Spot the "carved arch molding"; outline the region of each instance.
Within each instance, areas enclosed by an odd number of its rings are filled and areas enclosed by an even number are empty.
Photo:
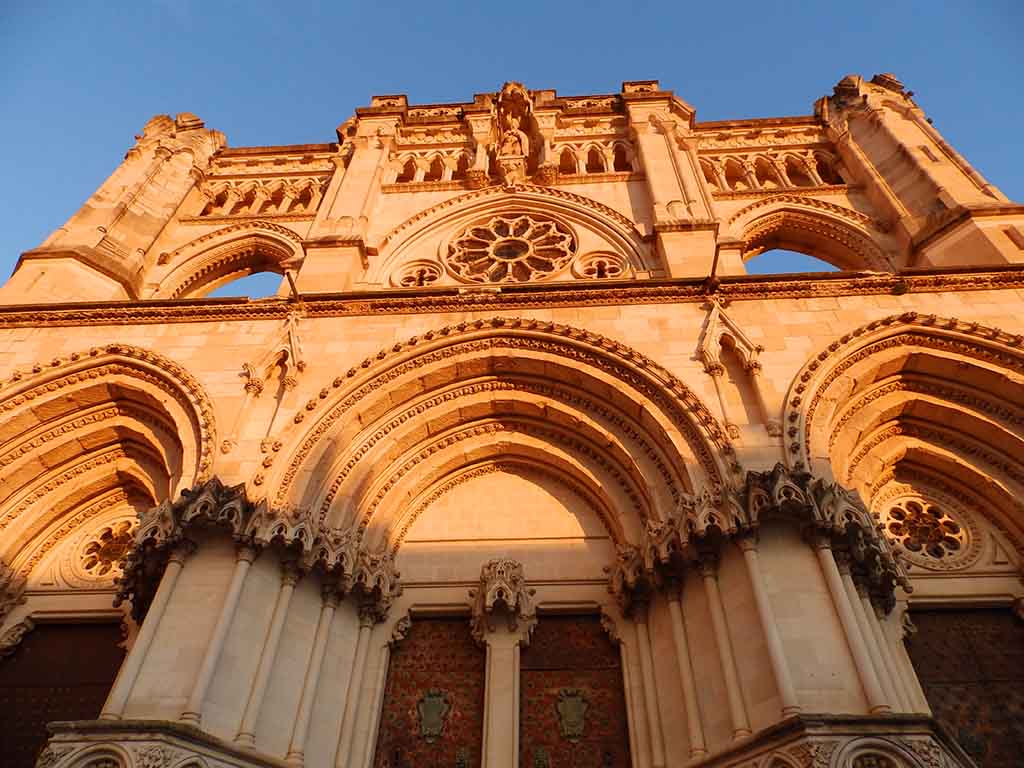
[[[847,333],[809,361],[794,378],[785,403],[786,457],[789,466],[829,476],[858,490],[887,532],[916,564],[936,571],[966,567],[976,559],[978,532],[974,518],[980,513],[1019,550],[1024,551],[1024,441],[1024,337],[974,323],[911,312],[874,321]]]

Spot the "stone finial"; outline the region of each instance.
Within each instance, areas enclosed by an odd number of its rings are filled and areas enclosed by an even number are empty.
[[[532,598],[536,591],[526,585],[522,564],[512,559],[501,558],[489,561],[482,567],[479,586],[469,592],[469,596],[473,600],[472,615],[472,633],[477,642],[482,644],[487,633],[495,630],[494,617],[499,613],[505,613],[509,631],[521,630],[527,644],[537,621],[536,612]]]

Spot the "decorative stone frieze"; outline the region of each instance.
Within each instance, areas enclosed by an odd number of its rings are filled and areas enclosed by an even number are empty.
[[[489,561],[482,567],[479,586],[470,591],[472,602],[472,621],[473,637],[482,644],[487,633],[494,630],[497,616],[503,613],[510,632],[520,631],[526,644],[538,619],[532,598],[536,591],[526,585],[522,564],[514,560],[503,558]]]
[[[229,534],[240,545],[261,550],[274,543],[304,571],[317,571],[343,595],[356,592],[360,605],[371,611],[378,622],[384,617],[393,599],[402,592],[391,552],[369,552],[353,533],[322,528],[299,515],[292,516],[272,510],[265,502],[255,506],[246,496],[244,484],[228,487],[215,477],[202,485],[184,491],[174,503],[167,501],[149,511],[140,522],[134,546],[123,564],[124,574],[118,581],[117,604],[126,599],[131,599],[133,616],[139,621],[153,596],[169,552],[178,544],[191,542],[190,533],[200,528]]]

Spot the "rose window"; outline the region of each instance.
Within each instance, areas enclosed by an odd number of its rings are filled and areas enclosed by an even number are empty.
[[[537,219],[527,215],[513,216],[498,216],[485,223],[472,226],[450,244],[447,260],[450,270],[458,277],[472,282],[485,283],[521,282],[547,279],[567,266],[574,256],[575,242],[572,233],[563,225],[555,221]]]
[[[128,552],[133,542],[133,533],[134,525],[132,521],[124,520],[105,527],[89,540],[82,551],[82,568],[89,575],[99,578],[110,576],[118,569],[118,563]]]
[[[886,532],[890,538],[901,545],[909,552],[934,558],[939,560],[954,557],[963,549],[966,537],[963,527],[950,516],[942,507],[920,500],[905,500],[897,503],[889,509],[884,526]]]

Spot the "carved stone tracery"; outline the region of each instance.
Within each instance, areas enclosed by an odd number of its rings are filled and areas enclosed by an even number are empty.
[[[565,225],[553,220],[546,220],[531,214],[523,214],[515,216],[496,216],[486,221],[471,226],[450,243],[446,257],[448,268],[458,278],[467,282],[490,283],[527,282],[547,279],[561,271],[574,258],[576,247],[575,238]]]

